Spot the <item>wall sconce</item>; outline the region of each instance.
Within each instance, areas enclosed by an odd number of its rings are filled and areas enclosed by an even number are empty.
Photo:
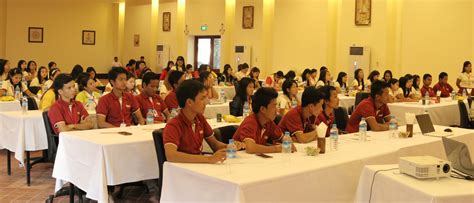
[[[185,35],[188,35],[189,33],[188,25],[185,25],[185,30],[184,31]]]
[[[222,34],[220,35],[224,35],[225,31],[224,25],[222,22],[221,27],[219,30],[219,32]]]

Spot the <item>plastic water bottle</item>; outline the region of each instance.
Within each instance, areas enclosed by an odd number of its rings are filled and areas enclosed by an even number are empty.
[[[28,86],[27,85],[27,82],[25,77],[22,77],[22,78],[21,82],[24,87]]]
[[[88,112],[89,111],[95,111],[95,103],[93,98],[89,98],[87,104],[86,104]]]
[[[244,118],[248,116],[250,114],[250,110],[249,103],[247,102],[244,103],[243,112],[243,116]]]
[[[24,96],[21,101],[22,112],[23,114],[27,114],[28,108],[28,100],[26,96]]]
[[[337,151],[338,149],[338,132],[337,125],[335,124],[333,124],[331,129],[330,130],[331,147],[331,148],[333,151]]]
[[[15,98],[15,99],[20,100],[21,98],[21,92],[19,86],[16,86],[15,89],[15,96],[14,94]]]
[[[290,154],[292,150],[292,140],[290,136],[290,133],[287,131],[286,131],[282,140],[282,153],[286,154]]]
[[[391,139],[395,139],[396,138],[398,133],[397,130],[398,127],[397,124],[395,117],[395,116],[392,115],[389,124],[390,137]]]
[[[464,97],[465,99],[467,95],[467,91],[465,88],[462,92],[463,99]]]
[[[456,100],[456,92],[453,90],[451,94],[452,99],[453,101]]]
[[[424,96],[424,98],[422,102],[423,102],[423,105],[429,105],[430,99],[429,100],[430,96],[429,98],[429,93],[427,90]]]
[[[297,106],[298,104],[296,99],[293,99],[292,102],[292,108],[298,107]]]
[[[226,100],[224,89],[221,89],[220,92],[220,100],[225,103],[227,99]]]
[[[226,155],[228,159],[235,158],[236,158],[236,154],[237,148],[233,139],[230,139],[229,142],[228,146],[227,144]]]
[[[171,119],[177,116],[177,109],[173,108],[170,113],[170,117],[169,115],[170,118],[168,119]]]
[[[367,141],[367,126],[366,119],[364,118],[362,118],[359,124],[359,141],[363,142]]]
[[[152,125],[154,122],[154,116],[153,109],[148,109],[148,111],[146,117],[146,125]]]

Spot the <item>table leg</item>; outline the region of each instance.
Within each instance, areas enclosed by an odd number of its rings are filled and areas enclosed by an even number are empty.
[[[30,186],[30,181],[31,183],[30,176],[31,165],[30,160],[30,152],[28,151],[26,151],[26,173],[27,185]]]
[[[11,175],[11,152],[7,149],[6,148],[7,152],[7,171],[8,175]]]

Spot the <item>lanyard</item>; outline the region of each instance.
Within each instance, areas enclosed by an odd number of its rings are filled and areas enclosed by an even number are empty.
[[[120,98],[116,101],[118,102],[120,107],[121,107],[120,110],[121,117],[122,119],[122,123],[125,123],[124,117],[124,113],[123,112],[125,108],[124,104],[125,106],[126,104],[125,105],[126,101],[125,99],[124,101],[124,96],[121,97],[122,101],[122,104],[120,104]]]

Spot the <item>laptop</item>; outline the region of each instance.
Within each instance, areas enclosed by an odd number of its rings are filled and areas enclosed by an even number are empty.
[[[469,176],[474,177],[474,168],[470,155],[469,150],[466,144],[455,140],[444,137],[442,139],[446,155],[448,159],[451,163],[453,168]]]
[[[418,123],[420,128],[423,135],[427,136],[440,137],[444,137],[453,135],[453,133],[452,132],[436,131],[435,130],[430,117],[429,114],[419,114],[421,115],[416,115],[416,119]]]

